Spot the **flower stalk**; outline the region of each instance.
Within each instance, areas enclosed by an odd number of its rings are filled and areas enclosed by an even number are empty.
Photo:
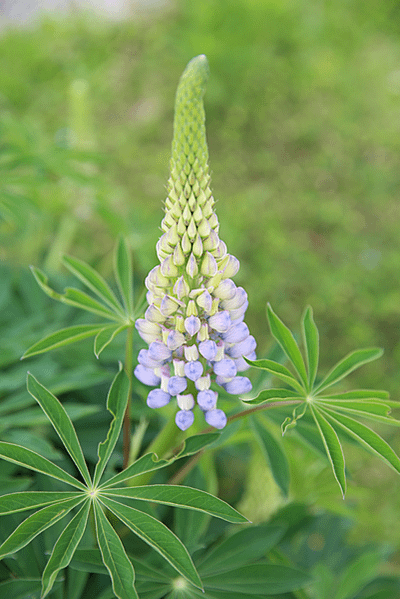
[[[211,387],[220,384],[229,394],[237,395],[249,392],[252,384],[248,378],[238,374],[249,367],[243,357],[254,359],[256,343],[243,319],[248,305],[246,290],[236,286],[232,279],[239,269],[239,261],[227,252],[226,244],[219,238],[219,225],[210,184],[203,98],[208,77],[208,64],[205,56],[201,55],[190,61],[181,77],[176,94],[174,130],[165,214],[161,224],[163,233],[156,246],[159,264],[152,269],[146,279],[148,308],[143,319],[136,320],[136,329],[150,347],[140,350],[135,375],[144,384],[155,387],[148,393],[147,404],[152,408],[160,408],[166,405],[175,397],[179,409],[175,418],[176,425],[184,431],[194,423],[193,407],[197,404],[203,412],[207,424],[220,430],[228,422],[225,413],[217,407],[218,392]]]

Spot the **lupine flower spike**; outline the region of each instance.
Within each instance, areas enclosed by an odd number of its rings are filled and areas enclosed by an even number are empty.
[[[140,335],[149,345],[148,349],[141,349],[134,375],[144,384],[156,387],[148,393],[147,404],[152,408],[160,408],[176,397],[179,410],[174,421],[181,430],[186,430],[194,421],[193,409],[196,403],[204,413],[206,422],[217,429],[222,429],[227,421],[225,413],[217,407],[218,392],[211,388],[212,383],[222,386],[229,394],[237,395],[249,392],[251,388],[250,379],[237,374],[249,368],[243,357],[255,359],[256,342],[243,320],[248,304],[247,295],[244,289],[236,286],[232,279],[239,269],[239,261],[227,252],[226,244],[219,239],[219,224],[215,211],[208,170],[208,151],[205,133],[205,118],[203,98],[208,77],[208,64],[205,55],[200,55],[190,61],[180,80],[176,96],[173,143],[165,213],[161,226],[163,233],[157,244],[157,255],[161,263],[152,269],[146,279],[148,307],[144,319],[137,320],[136,327]]]

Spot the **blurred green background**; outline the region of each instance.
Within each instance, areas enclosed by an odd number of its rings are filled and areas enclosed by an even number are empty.
[[[45,18],[26,28],[4,28],[0,35],[0,223],[2,272],[35,264],[56,275],[64,252],[83,258],[109,277],[112,251],[118,233],[126,235],[133,250],[136,278],[139,283],[156,263],[155,244],[159,235],[172,135],[174,94],[179,77],[190,58],[205,52],[212,70],[205,101],[213,187],[222,238],[242,265],[235,282],[246,287],[250,302],[247,321],[258,342],[260,356],[273,346],[264,315],[267,300],[287,325],[298,331],[298,322],[306,304],[312,304],[321,335],[322,371],[354,348],[377,345],[385,348],[384,358],[353,375],[353,385],[388,389],[394,399],[400,398],[400,270],[399,231],[400,209],[400,4],[395,0],[177,0],[159,10],[115,23],[91,14]],[[346,514],[355,506],[359,518],[352,533],[354,543],[378,540],[399,548],[400,484],[387,466],[349,446],[350,486],[346,507],[339,497],[330,471],[316,468],[314,459],[292,444],[294,497]],[[382,426],[381,432],[399,453],[399,434]]]

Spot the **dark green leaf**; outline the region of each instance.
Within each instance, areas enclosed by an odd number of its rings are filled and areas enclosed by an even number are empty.
[[[282,537],[285,531],[285,527],[281,525],[259,524],[261,525],[246,527],[229,536],[206,553],[199,566],[199,572],[202,577],[233,569],[264,557],[270,549],[276,545]]]
[[[86,487],[79,481],[63,470],[45,458],[34,452],[20,446],[4,442],[0,442],[0,457],[8,461],[38,472],[42,473],[62,481],[68,484],[86,491]]]
[[[187,550],[178,537],[173,533],[161,522],[145,513],[110,499],[101,495],[99,498],[110,511],[122,521],[125,525],[159,553],[185,578],[195,586],[202,589],[202,584],[191,558]]]
[[[287,389],[276,388],[274,389],[266,389],[261,391],[258,396],[252,399],[242,399],[246,404],[255,405],[277,401],[282,401],[296,399],[300,401],[304,401],[304,397],[300,396],[297,392]]]
[[[384,404],[400,407],[400,402],[395,402],[393,401],[388,403],[389,397],[389,393],[382,390],[359,389],[350,391],[333,394],[324,394],[321,399],[335,400],[333,399],[344,400],[385,400]]]
[[[68,415],[59,400],[37,381],[34,376],[28,373],[27,382],[28,391],[36,400],[48,418],[69,454],[76,465],[87,485],[91,486],[91,479],[83,453],[74,427]]]
[[[243,593],[251,595],[256,594],[280,594],[300,589],[310,582],[309,576],[300,570],[281,565],[276,565],[260,563],[243,566],[233,570],[219,573],[212,576],[203,576],[203,581],[206,587],[223,591],[230,591],[238,593]]]
[[[366,348],[368,349],[357,350],[352,352],[336,364],[318,386],[314,389],[313,394],[319,394],[324,390],[341,380],[353,371],[363,365],[378,358],[383,354],[383,350],[379,348]]]
[[[122,237],[120,237],[117,244],[114,259],[114,271],[116,280],[123,299],[124,305],[128,314],[133,315],[133,279],[132,274],[133,270],[132,265],[131,254],[127,245],[126,240]]]
[[[69,499],[82,497],[82,493],[73,492],[69,493],[65,492],[52,492],[30,491],[18,492],[0,496],[0,515],[2,515],[29,510]]]
[[[335,430],[319,411],[316,406],[310,406],[312,414],[320,433],[330,462],[333,470],[334,475],[338,483],[344,499],[346,489],[345,462],[343,452],[339,439]]]
[[[344,430],[371,451],[381,458],[396,471],[400,474],[400,459],[390,446],[376,433],[373,430],[349,417],[337,413],[330,410],[324,409],[324,412],[331,422],[339,424],[342,428]]]
[[[0,596],[6,599],[26,599],[32,597],[36,597],[34,593],[40,594],[41,583],[39,578],[15,578],[0,583]]]
[[[319,334],[313,318],[312,308],[308,307],[305,312],[302,321],[302,330],[307,359],[308,373],[308,379],[309,389],[312,389],[316,376],[318,368],[319,354]]]
[[[59,537],[54,547],[51,555],[46,565],[42,578],[42,598],[44,598],[51,590],[59,571],[68,566],[81,539],[86,528],[90,507],[90,501],[88,499],[80,510],[69,523]]]
[[[229,505],[220,499],[204,491],[180,485],[151,485],[138,487],[117,489],[113,488],[106,491],[108,497],[115,498],[118,496],[158,503],[200,511],[233,523],[241,523],[248,522],[246,518]]]
[[[261,424],[257,418],[253,416],[251,419],[251,425],[255,432],[255,436],[258,441],[262,451],[268,462],[275,481],[280,488],[285,497],[288,497],[290,479],[289,464],[285,453],[280,444],[270,432]]]
[[[95,337],[94,346],[94,353],[98,359],[103,350],[114,340],[117,335],[128,328],[128,325],[124,325],[120,326],[111,325],[102,329]]]
[[[65,289],[64,294],[60,296],[60,300],[64,303],[109,319],[119,321],[121,320],[121,316],[109,309],[86,293],[78,289],[69,287]]]
[[[85,499],[82,493],[80,497],[65,500],[46,507],[33,514],[23,521],[3,543],[0,547],[0,559],[9,554],[13,554],[26,545],[39,534],[57,522],[68,514],[71,510]]]
[[[62,329],[45,337],[33,345],[26,351],[22,357],[23,359],[29,357],[46,352],[50,350],[65,346],[72,343],[82,340],[95,335],[104,328],[104,324],[97,324],[95,325],[76,325]]]
[[[95,500],[94,506],[96,533],[97,539],[103,562],[107,569],[111,578],[113,590],[118,599],[139,599],[134,585],[135,579],[134,569],[127,555],[119,537],[107,519],[101,508]]]
[[[294,377],[290,371],[284,366],[272,360],[267,359],[251,360],[245,358],[246,362],[252,366],[269,372],[281,380],[293,387],[300,395],[304,396],[305,390],[302,386]]]
[[[99,459],[96,465],[93,482],[94,486],[97,487],[108,461],[115,447],[121,430],[128,400],[130,389],[129,380],[124,370],[121,370],[116,376],[110,388],[107,400],[107,410],[112,414],[113,419],[110,425],[106,440],[98,445],[98,453]]]
[[[272,334],[286,355],[293,365],[303,382],[305,388],[308,389],[308,380],[303,358],[296,342],[290,330],[284,324],[274,312],[268,303],[267,310],[267,314],[270,328]]]

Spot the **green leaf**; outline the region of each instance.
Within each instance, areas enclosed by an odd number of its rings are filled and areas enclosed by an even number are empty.
[[[86,528],[91,502],[87,500],[80,510],[69,523],[59,537],[54,547],[51,555],[44,570],[42,578],[42,599],[51,591],[57,575],[60,570],[68,566],[81,539]]]
[[[124,370],[121,369],[114,379],[109,391],[107,399],[107,410],[112,414],[113,419],[110,425],[106,440],[98,445],[98,453],[99,459],[96,465],[93,482],[94,487],[97,487],[104,470],[117,442],[122,426],[130,391],[129,379]]]
[[[69,287],[65,289],[64,294],[60,296],[63,303],[67,304],[92,313],[102,316],[108,319],[120,321],[121,320],[121,316],[108,308],[83,291]]]
[[[0,457],[8,461],[19,465],[20,466],[45,474],[82,490],[86,490],[86,487],[79,481],[63,470],[45,458],[30,450],[15,444],[3,442],[0,441]]]
[[[366,348],[368,349],[357,350],[349,354],[335,365],[327,375],[313,391],[313,394],[320,394],[322,391],[336,383],[345,377],[350,373],[361,366],[380,357],[383,353],[383,350],[379,348]]]
[[[33,514],[23,521],[3,543],[0,547],[0,559],[9,554],[12,554],[29,544],[32,539],[67,515],[71,510],[85,499],[84,494],[80,495],[82,496],[56,503],[53,505],[48,506]]]
[[[291,386],[296,389],[304,398],[305,390],[301,384],[296,380],[291,372],[284,366],[272,360],[266,359],[250,360],[245,357],[246,362],[252,366],[269,372],[275,376]]]
[[[273,311],[269,303],[267,309],[267,313],[270,329],[272,334],[286,355],[293,365],[303,382],[305,388],[308,389],[308,379],[303,358],[296,342],[291,332]]]
[[[310,577],[305,573],[299,570],[283,565],[276,565],[260,563],[240,567],[230,571],[223,572],[210,576],[203,576],[203,581],[206,587],[227,592],[243,593],[247,595],[260,594],[264,596],[267,591],[269,595],[285,593],[299,589],[303,587],[310,582]]]
[[[91,486],[91,479],[83,453],[74,427],[68,415],[59,400],[42,385],[37,380],[34,376],[28,373],[27,382],[28,391],[36,400],[48,418],[69,454],[76,465],[87,485]]]
[[[120,237],[117,244],[114,259],[114,273],[124,304],[126,310],[128,314],[133,315],[133,279],[132,274],[133,270],[132,266],[131,253],[124,238]]]
[[[46,352],[50,350],[65,346],[72,343],[82,340],[95,335],[104,328],[104,324],[97,324],[93,325],[76,325],[62,329],[45,337],[33,345],[26,351],[22,357],[22,359]]]
[[[83,261],[69,256],[64,256],[63,262],[68,269],[73,274],[79,279],[92,291],[113,309],[122,316],[124,316],[124,312],[122,307],[115,295],[107,283],[93,268]]]
[[[284,534],[286,529],[283,525],[265,524],[246,527],[230,535],[221,542],[206,553],[198,568],[199,572],[202,577],[240,567],[247,563],[255,561],[266,555],[268,551],[278,543]]]
[[[112,582],[112,587],[115,594],[118,599],[139,599],[134,585],[135,579],[134,569],[126,553],[122,543],[119,537],[107,519],[96,500],[94,506],[96,533],[97,539],[103,562],[109,572]]]
[[[251,425],[255,432],[255,436],[268,463],[271,469],[271,472],[275,481],[280,488],[285,497],[288,497],[290,478],[289,465],[286,455],[281,446],[275,438],[255,417],[251,417]]]
[[[296,391],[294,391],[287,389],[275,388],[273,389],[267,389],[263,390],[259,393],[257,397],[250,399],[243,399],[241,400],[247,404],[254,405],[258,405],[264,403],[297,399],[300,401],[304,401],[304,397],[299,395]]]
[[[324,399],[322,400],[318,399],[315,404],[335,411],[344,412],[348,412],[352,415],[356,414],[362,417],[371,419],[391,425],[400,426],[400,421],[388,416],[391,407],[383,403],[359,400],[335,400],[329,401]]]
[[[167,460],[159,460],[156,454],[150,453],[143,456],[121,472],[108,480],[100,486],[101,490],[130,479],[135,476],[163,468],[178,459],[192,455],[215,441],[220,437],[220,433],[207,433],[192,436],[185,440],[182,448],[177,455]]]
[[[335,430],[319,411],[315,406],[310,406],[312,414],[320,433],[330,462],[333,470],[334,475],[338,483],[344,499],[346,489],[345,462],[343,452],[339,439]]]
[[[161,522],[145,513],[105,497],[103,493],[99,498],[102,503],[131,530],[159,553],[185,578],[195,586],[202,589],[202,584],[191,558],[187,550],[178,537],[173,533]]]
[[[388,402],[389,398],[389,394],[387,391],[379,390],[369,390],[359,389],[350,391],[320,396],[321,399],[326,400],[371,400],[385,400],[385,404],[390,405],[391,407],[395,406],[400,407],[400,402],[390,401]]]
[[[106,327],[99,331],[95,338],[94,345],[94,353],[98,359],[101,353],[114,339],[119,333],[127,329],[129,325],[125,325],[119,326],[112,325]]]
[[[0,515],[4,515],[37,508],[57,502],[75,498],[82,497],[82,493],[72,492],[52,492],[30,491],[23,491],[0,496]]]
[[[323,411],[326,416],[331,422],[339,424],[343,430],[344,430],[368,449],[381,458],[396,471],[400,474],[400,459],[386,441],[381,438],[378,434],[368,427],[358,422],[353,419],[325,408]]]
[[[107,496],[112,498],[118,496],[147,501],[200,511],[233,523],[243,523],[249,521],[228,504],[207,492],[190,487],[178,485],[152,485],[150,486],[142,486],[131,488],[114,488],[107,490]]]
[[[319,334],[313,318],[312,308],[308,306],[305,312],[302,321],[302,330],[307,359],[308,373],[308,381],[309,389],[312,389],[316,376],[318,368],[319,354]]]
[[[25,577],[23,578],[15,578],[1,582],[0,585],[0,596],[9,599],[25,599],[28,597],[37,597],[33,594],[40,592],[40,578],[31,578]]]
[[[304,415],[307,409],[308,403],[304,402],[300,405],[295,407],[292,414],[292,417],[286,417],[281,426],[282,436],[289,430],[293,428],[297,425],[298,420],[300,420]]]

